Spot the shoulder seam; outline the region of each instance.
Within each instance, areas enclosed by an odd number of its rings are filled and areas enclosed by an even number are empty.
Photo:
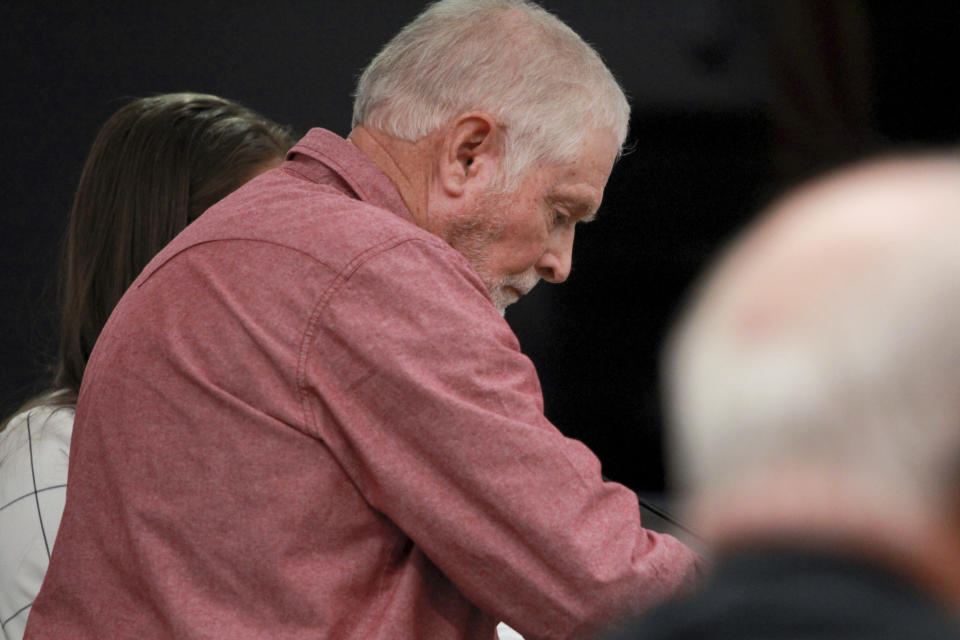
[[[375,257],[404,244],[413,243],[436,246],[434,238],[404,237],[387,240],[370,247],[353,258],[336,276],[319,298],[311,313],[301,341],[299,352],[296,377],[296,390],[300,401],[304,426],[311,426],[311,431],[317,435],[309,415],[305,383],[307,358],[318,324],[319,318],[333,294],[364,264]],[[439,242],[443,242],[439,238],[435,238]]]

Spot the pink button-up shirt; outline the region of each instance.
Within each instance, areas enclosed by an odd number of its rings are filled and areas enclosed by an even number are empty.
[[[531,638],[577,638],[684,587],[695,572],[693,554],[673,538],[642,529],[634,493],[601,479],[599,462],[585,446],[560,434],[544,417],[537,375],[476,274],[458,251],[415,225],[393,185],[361,151],[329,132],[313,129],[291,152],[284,166],[259,177],[206,212],[152,261],[120,302],[92,353],[81,391],[72,446],[67,505],[46,581],[28,621],[27,638],[477,638],[492,640],[499,619]]]

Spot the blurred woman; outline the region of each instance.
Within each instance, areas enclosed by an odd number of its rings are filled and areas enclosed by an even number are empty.
[[[83,168],[66,233],[61,278],[62,303],[58,367],[50,389],[26,404],[0,429],[0,623],[6,638],[20,638],[32,603],[43,581],[66,497],[67,463],[76,400],[87,361],[106,320],[124,292],[153,256],[207,208],[261,172],[278,167],[294,142],[289,131],[239,104],[211,95],[178,93],[133,100],[111,116],[99,131]]]

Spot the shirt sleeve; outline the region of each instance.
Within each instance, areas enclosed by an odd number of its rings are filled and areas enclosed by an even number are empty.
[[[458,254],[417,238],[368,252],[343,272],[318,305],[305,353],[301,382],[313,424],[372,507],[388,516],[473,603],[530,637],[564,637],[586,633],[642,609],[689,585],[696,572],[696,556],[673,537],[642,529],[636,495],[624,486],[602,481],[599,460],[580,442],[564,437],[544,416],[537,374],[507,324],[496,311],[478,277]]]

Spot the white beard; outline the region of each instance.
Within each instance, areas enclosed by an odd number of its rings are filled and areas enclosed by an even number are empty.
[[[482,272],[480,274],[485,283],[499,313],[503,316],[508,306],[518,301],[521,296],[525,295],[537,285],[540,279],[535,270],[531,269],[524,273],[509,276],[492,285],[487,281]]]
[[[447,242],[464,256],[480,277],[488,291],[498,312],[503,316],[508,306],[516,302],[536,286],[540,279],[534,266],[522,273],[509,275],[498,280],[487,270],[487,252],[490,245],[497,241],[503,231],[502,222],[497,215],[501,200],[510,196],[490,192],[475,209],[452,223],[442,232],[442,236]]]

